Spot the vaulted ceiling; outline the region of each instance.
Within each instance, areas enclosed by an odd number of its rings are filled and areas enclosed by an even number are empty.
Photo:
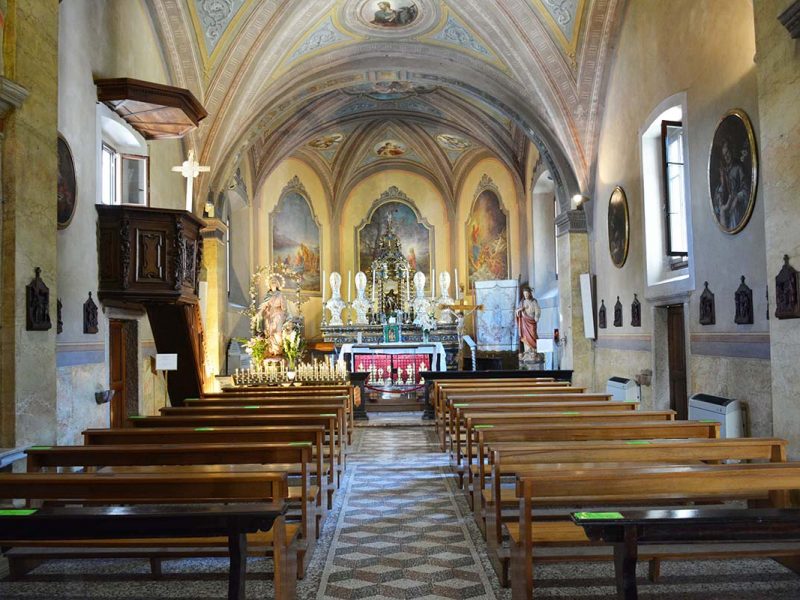
[[[606,70],[622,0],[397,0],[387,3],[364,0],[147,0],[174,84],[192,90],[210,114],[187,141],[213,170],[199,182],[199,197],[224,187],[241,160],[251,160],[259,184],[282,159],[298,155],[316,166],[335,199],[360,177],[388,161],[430,176],[452,197],[459,169],[479,157],[495,155],[522,178],[528,139],[534,141],[564,195],[587,189],[592,174]]]

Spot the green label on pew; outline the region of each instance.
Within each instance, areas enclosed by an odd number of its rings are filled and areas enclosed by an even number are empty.
[[[647,440],[629,440],[625,442],[625,443],[629,445],[647,445],[651,444],[651,442]]]
[[[609,520],[622,519],[624,518],[622,514],[618,512],[579,512],[575,514],[575,518],[582,520]]]
[[[199,398],[195,397],[190,397],[192,398],[185,398],[184,401],[186,402],[199,401]]]
[[[240,408],[247,409],[258,409],[261,407],[258,405],[247,405],[249,406],[244,406]]]
[[[718,420],[710,419],[702,419],[698,421],[702,423],[719,423],[719,421]]]
[[[130,418],[128,419],[142,419],[146,417],[142,415],[133,415],[128,417]]]
[[[458,403],[460,404],[456,404],[452,405],[456,408],[469,407],[471,405],[467,403]]]
[[[577,411],[565,411],[561,413],[563,414],[561,415],[569,416],[580,415],[581,413]]]
[[[474,425],[473,428],[476,429],[483,429],[494,428],[494,425],[488,424],[483,424],[479,425]]]
[[[38,509],[6,509],[4,510],[0,510],[0,516],[28,516],[32,515],[38,511]]]
[[[299,442],[290,442],[289,445],[290,446],[296,447],[301,446],[310,446],[313,444],[309,441],[301,442],[303,441]]]
[[[32,446],[28,449],[31,450],[47,450],[52,449],[52,446]]]
[[[198,427],[193,430],[197,432],[214,431],[215,428],[211,427]]]
[[[326,414],[321,414],[318,416],[325,417],[335,417],[338,415],[334,413],[324,413]]]

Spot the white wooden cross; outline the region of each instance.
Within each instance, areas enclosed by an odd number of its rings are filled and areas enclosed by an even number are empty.
[[[171,170],[179,173],[187,179],[186,194],[186,210],[193,213],[193,184],[194,180],[202,172],[210,172],[210,166],[201,166],[195,158],[194,150],[190,150],[188,156],[187,160],[183,162],[180,166],[174,166]]]

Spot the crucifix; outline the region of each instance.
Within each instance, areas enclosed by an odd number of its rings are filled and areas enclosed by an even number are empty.
[[[186,194],[186,210],[193,213],[193,184],[194,180],[202,172],[210,172],[210,166],[201,166],[195,158],[194,150],[189,150],[188,157],[180,166],[174,166],[171,170],[179,173],[187,179]]]

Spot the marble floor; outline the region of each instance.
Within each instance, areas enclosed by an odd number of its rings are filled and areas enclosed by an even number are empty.
[[[346,477],[309,568],[308,577],[297,586],[300,599],[456,599],[511,598],[508,590],[501,590],[489,564],[484,543],[449,470],[446,457],[436,449],[432,427],[371,427],[356,429]],[[147,561],[130,560],[60,561],[42,565],[21,582],[0,582],[0,600],[142,600],[181,599],[208,600],[226,597],[226,559],[194,559],[165,563],[163,580],[150,580]],[[640,582],[640,597],[662,600],[784,600],[800,598],[800,577],[770,560],[739,560],[735,561],[667,562],[662,569],[662,580],[656,585]],[[539,565],[536,570],[536,597],[595,600],[615,598],[611,563]],[[252,558],[248,565],[248,599],[271,597],[270,560]],[[398,462],[412,467],[398,468]]]

